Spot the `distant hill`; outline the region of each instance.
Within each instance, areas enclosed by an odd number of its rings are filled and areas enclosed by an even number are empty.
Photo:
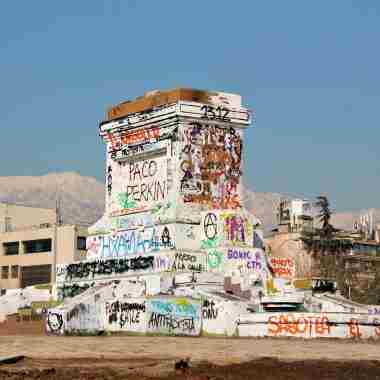
[[[104,185],[94,178],[82,176],[77,173],[71,172],[66,172],[62,173],[52,173],[38,177],[26,176],[0,177],[0,202],[6,202],[38,207],[55,208],[57,196],[59,195],[62,215],[64,223],[71,223],[88,225],[93,223],[100,218],[103,213],[104,207]]]
[[[94,178],[81,175],[73,172],[65,172],[63,173],[52,173],[42,176],[26,176],[0,177],[0,202],[6,202],[39,207],[54,208],[58,194],[60,198],[62,216],[65,223],[71,223],[89,225],[98,220],[104,212],[104,185]],[[245,207],[256,215],[262,222],[267,231],[275,226],[275,212],[278,202],[284,195],[279,193],[261,192],[254,192],[245,187],[242,194],[242,200]],[[351,229],[354,221],[359,216],[360,211],[354,212],[344,212],[333,215],[333,224],[339,228]],[[380,210],[376,209],[374,215],[380,221]]]

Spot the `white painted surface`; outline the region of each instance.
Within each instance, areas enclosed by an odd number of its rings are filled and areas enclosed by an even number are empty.
[[[376,339],[380,338],[380,319],[366,314],[334,313],[260,313],[241,316],[237,322],[238,335],[242,337],[262,337],[269,336],[273,337],[280,336],[304,338],[349,338],[366,339],[371,338]]]

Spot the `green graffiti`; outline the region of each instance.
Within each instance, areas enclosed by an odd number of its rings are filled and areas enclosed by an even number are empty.
[[[215,250],[212,250],[208,252],[208,265],[209,269],[215,269],[220,267],[222,263],[223,259],[223,253]]]
[[[172,207],[172,202],[169,202],[165,204],[161,203],[156,204],[154,207],[153,207],[151,212],[154,214],[158,213],[162,213],[168,210]]]
[[[133,208],[137,206],[137,204],[135,200],[131,199],[128,198],[130,198],[130,194],[126,193],[121,193],[118,195],[118,199],[120,206],[124,209]]]
[[[219,237],[215,237],[211,239],[206,239],[201,241],[201,248],[204,249],[208,249],[217,247],[220,242],[223,239]]]

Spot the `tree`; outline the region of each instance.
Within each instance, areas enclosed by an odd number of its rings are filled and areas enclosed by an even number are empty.
[[[332,213],[330,207],[329,202],[327,197],[322,195],[317,197],[316,206],[321,210],[317,216],[321,226],[310,231],[306,231],[302,232],[301,238],[308,252],[312,254],[314,259],[314,268],[313,273],[317,272],[320,277],[333,278],[337,280],[339,289],[344,290],[346,281],[344,256],[349,252],[352,247],[352,241],[339,235],[340,230],[333,227],[330,221]]]

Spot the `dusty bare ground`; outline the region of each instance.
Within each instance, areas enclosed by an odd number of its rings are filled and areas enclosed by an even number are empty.
[[[257,339],[139,337],[120,336],[104,337],[76,337],[2,336],[0,340],[0,356],[25,355],[25,359],[13,364],[0,365],[0,379],[116,379],[144,380],[152,378],[205,380],[218,379],[258,379],[263,380],[300,379],[380,379],[380,343],[330,340]],[[174,371],[174,364],[177,360],[190,357],[190,368],[182,373]]]

